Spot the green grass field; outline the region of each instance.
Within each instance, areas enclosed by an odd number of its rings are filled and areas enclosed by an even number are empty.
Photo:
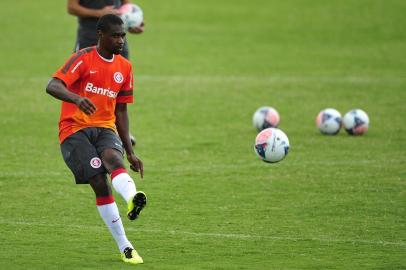
[[[72,176],[62,159],[57,138],[60,103],[46,94],[44,88],[50,76],[69,56],[74,45],[76,19],[66,14],[65,1],[36,1],[20,0],[3,5],[0,10],[2,39],[0,45],[0,126],[0,269],[188,269],[406,269],[406,105],[406,0],[296,0],[154,1],[140,0],[146,19],[146,33],[129,37],[136,81],[135,103],[130,109],[131,129],[138,139],[137,153],[145,163],[144,182],[133,172],[138,187],[149,195],[149,204],[138,221],[124,223],[128,235],[144,259],[145,265],[129,266],[121,262],[114,242],[97,211],[90,186],[75,186]],[[271,165],[261,162],[252,151],[256,132],[250,123],[254,111],[263,104],[277,108],[281,116],[280,128],[290,137],[291,151],[281,163]],[[335,137],[321,135],[315,127],[315,118],[320,109],[332,107],[344,113],[353,108],[363,108],[371,119],[369,132],[364,137],[350,137],[342,131]],[[115,196],[124,215],[125,206],[120,196]]]

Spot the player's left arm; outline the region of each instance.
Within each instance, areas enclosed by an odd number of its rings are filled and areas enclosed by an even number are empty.
[[[115,111],[116,120],[116,124],[117,130],[123,144],[127,157],[127,159],[131,164],[130,168],[135,171],[140,173],[141,178],[143,178],[143,164],[141,160],[136,156],[134,152],[131,144],[131,140],[129,134],[129,122],[127,110],[127,103],[117,103]]]
[[[115,110],[116,122],[117,130],[121,139],[124,148],[127,154],[133,154],[133,151],[129,134],[129,122],[127,110],[127,103],[117,103],[116,106]]]

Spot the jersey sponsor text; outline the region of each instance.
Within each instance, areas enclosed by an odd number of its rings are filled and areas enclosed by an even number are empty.
[[[107,96],[111,98],[115,98],[117,97],[117,93],[109,89],[105,89],[100,87],[94,86],[93,83],[88,82],[86,85],[85,89],[87,92],[91,92],[96,94],[103,95]]]

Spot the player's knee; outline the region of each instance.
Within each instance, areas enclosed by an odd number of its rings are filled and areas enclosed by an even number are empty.
[[[115,149],[108,149],[104,150],[101,156],[102,156],[103,163],[109,173],[110,173],[116,169],[125,167],[124,166],[124,163],[122,154],[118,151]]]
[[[112,195],[111,189],[109,185],[108,184],[108,180],[106,175],[104,174],[99,174],[89,179],[89,183],[94,191],[96,195],[96,197],[100,197]]]

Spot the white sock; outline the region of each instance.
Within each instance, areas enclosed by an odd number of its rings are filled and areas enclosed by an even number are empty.
[[[136,193],[136,187],[134,182],[130,175],[127,173],[125,169],[121,168],[112,172],[111,176],[112,178],[112,186],[114,187],[115,191],[119,193],[124,199],[127,204],[132,198],[133,198]]]
[[[116,203],[113,201],[112,203],[100,205],[98,203],[97,208],[103,220],[109,229],[121,253],[122,253],[127,246],[133,248],[132,244],[128,240],[125,234],[124,228],[122,222]]]

